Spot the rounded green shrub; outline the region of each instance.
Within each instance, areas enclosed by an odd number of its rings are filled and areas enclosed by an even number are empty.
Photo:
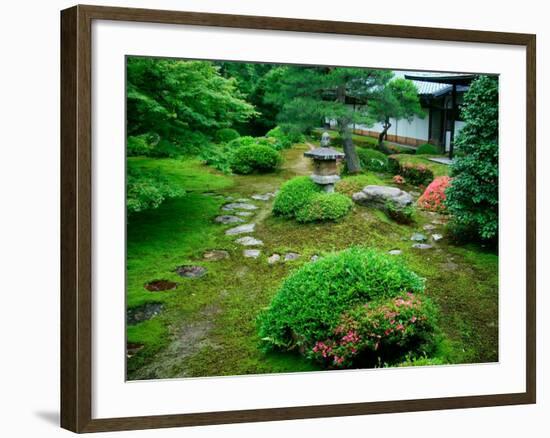
[[[312,196],[322,191],[322,189],[307,176],[294,177],[283,184],[275,198],[273,206],[273,214],[289,218],[294,218],[302,207],[306,205]]]
[[[226,143],[231,141],[240,137],[240,136],[239,132],[234,129],[230,128],[221,128],[223,129],[219,129],[216,133],[216,140],[220,143]]]
[[[259,315],[259,334],[266,348],[295,349],[309,356],[317,343],[330,338],[342,323],[342,318],[358,306],[364,306],[372,302],[380,303],[380,300],[391,300],[411,294],[421,294],[424,289],[424,280],[409,269],[398,259],[373,249],[353,247],[343,251],[329,254],[318,260],[304,265],[285,280],[274,297],[268,309]]]
[[[277,126],[269,131],[266,135],[267,138],[275,139],[275,146],[279,149],[286,149],[291,148],[293,144],[303,142],[304,140],[304,136],[298,133],[286,132],[279,126]]]
[[[349,212],[353,205],[352,199],[342,194],[336,193],[318,193],[313,195],[297,213],[296,220],[303,223],[307,222],[324,221],[335,221],[343,217]]]
[[[274,171],[279,165],[282,159],[279,153],[271,147],[263,145],[253,144],[252,145],[239,147],[233,154],[231,160],[231,167],[234,172],[240,174],[249,174],[254,172],[265,173]]]
[[[386,170],[388,162],[387,156],[381,152],[373,149],[361,148],[357,149],[357,153],[361,166],[362,170],[369,170],[377,172],[381,172]]]
[[[427,143],[420,145],[416,150],[416,155],[434,155],[439,153],[437,147],[429,143]]]
[[[228,149],[234,150],[244,146],[249,146],[257,144],[257,139],[251,136],[243,136],[234,139],[228,142],[227,145]]]

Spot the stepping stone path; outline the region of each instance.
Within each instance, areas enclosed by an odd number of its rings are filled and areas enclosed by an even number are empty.
[[[245,236],[236,240],[235,242],[241,245],[246,246],[262,246],[264,242],[251,236]]]
[[[255,224],[253,223],[248,223],[250,224],[246,224],[231,228],[225,231],[226,236],[227,235],[232,235],[243,234],[253,232],[255,228]]]
[[[427,231],[430,231],[435,229],[436,227],[434,225],[430,224],[427,224],[423,226],[423,229]]]
[[[443,235],[439,234],[432,234],[432,239],[436,242],[442,239],[443,237]]]
[[[428,244],[421,243],[417,243],[412,245],[412,248],[423,250],[429,249],[433,248],[433,246]]]
[[[423,234],[419,233],[415,233],[411,236],[410,240],[418,242],[422,242],[427,240],[427,237]]]
[[[203,259],[209,261],[218,261],[224,259],[229,258],[229,254],[228,251],[222,250],[208,250],[210,251],[206,251],[203,255]]]
[[[248,250],[244,250],[243,253],[244,257],[250,258],[254,258],[255,259],[259,257],[261,253],[261,250],[257,249],[246,249]]]
[[[387,252],[391,255],[398,255],[402,254],[402,251],[398,249],[394,249]]]
[[[134,325],[152,318],[159,314],[163,309],[163,305],[159,303],[148,303],[141,306],[133,308],[127,309],[126,316],[126,321],[128,325]]]
[[[234,202],[236,203],[231,203],[227,204],[222,207],[222,210],[226,211],[239,210],[255,210],[259,208],[255,205],[249,203],[241,202]]]
[[[216,223],[227,224],[241,223],[246,222],[241,218],[236,216],[230,215],[220,215],[222,216],[218,216],[214,219]]]
[[[245,217],[251,216],[255,213],[248,211],[240,211],[233,213],[238,216]]]
[[[272,254],[267,260],[268,264],[272,265],[279,262],[281,260],[281,256],[278,254]]]
[[[284,255],[284,260],[287,261],[292,261],[298,259],[300,256],[300,254],[291,252],[288,253]]]
[[[179,276],[187,278],[199,278],[203,276],[207,273],[207,269],[201,266],[183,265],[176,268],[175,271]]]
[[[171,290],[177,289],[176,288],[178,284],[175,282],[168,280],[160,279],[162,280],[154,280],[149,282],[144,285],[144,288],[151,292],[157,292]]]
[[[272,197],[275,195],[272,193],[267,193],[265,194],[256,194],[251,196],[252,199],[260,201],[267,201]]]

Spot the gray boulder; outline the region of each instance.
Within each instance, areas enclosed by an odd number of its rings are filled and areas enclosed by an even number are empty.
[[[384,207],[387,201],[392,201],[400,207],[405,207],[413,203],[413,199],[410,194],[398,188],[386,186],[368,185],[363,190],[352,195],[352,199],[357,203],[361,205],[379,207]]]

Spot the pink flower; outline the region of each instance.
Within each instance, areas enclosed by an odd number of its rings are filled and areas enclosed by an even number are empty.
[[[414,322],[418,319],[417,318],[416,316],[412,316],[410,320],[412,323],[416,323]]]

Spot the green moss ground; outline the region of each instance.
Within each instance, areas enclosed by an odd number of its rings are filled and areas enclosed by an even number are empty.
[[[441,309],[440,325],[443,331],[438,356],[441,361],[449,363],[489,362],[498,360],[498,256],[474,246],[462,247],[450,245],[445,238],[430,251],[413,250],[409,238],[413,232],[422,231],[422,226],[437,217],[426,213],[418,213],[414,225],[398,225],[378,210],[356,206],[346,218],[336,223],[300,224],[270,215],[271,202],[253,202],[260,207],[253,219],[258,224],[253,236],[265,241],[259,259],[243,258],[242,247],[234,243],[235,237],[224,235],[225,226],[212,222],[225,202],[222,197],[205,196],[203,192],[215,192],[225,196],[242,197],[274,191],[288,178],[310,173],[309,160],[302,158],[307,145],[297,145],[284,153],[285,163],[277,173],[265,175],[228,176],[215,172],[195,160],[136,159],[132,164],[159,169],[182,184],[187,193],[184,197],[167,201],[156,210],[137,214],[128,221],[127,302],[130,308],[149,302],[163,302],[165,310],[151,320],[127,328],[128,341],[145,345],[142,349],[128,360],[128,378],[132,379],[292,372],[318,369],[316,365],[296,355],[276,353],[265,354],[258,347],[256,316],[261,309],[268,306],[280,283],[291,271],[309,261],[310,257],[356,245],[373,246],[383,251],[402,249],[401,255],[412,269],[427,279],[427,292]],[[172,271],[182,263],[206,266],[208,271],[204,277],[196,279],[181,278]],[[179,283],[177,290],[166,292],[149,292],[142,286],[152,279],[168,279]],[[300,259],[270,266],[265,259],[274,252],[282,254],[288,251],[300,253]],[[224,249],[230,253],[230,258],[215,262],[202,261],[202,253],[209,249]],[[382,177],[371,175],[373,181]]]

